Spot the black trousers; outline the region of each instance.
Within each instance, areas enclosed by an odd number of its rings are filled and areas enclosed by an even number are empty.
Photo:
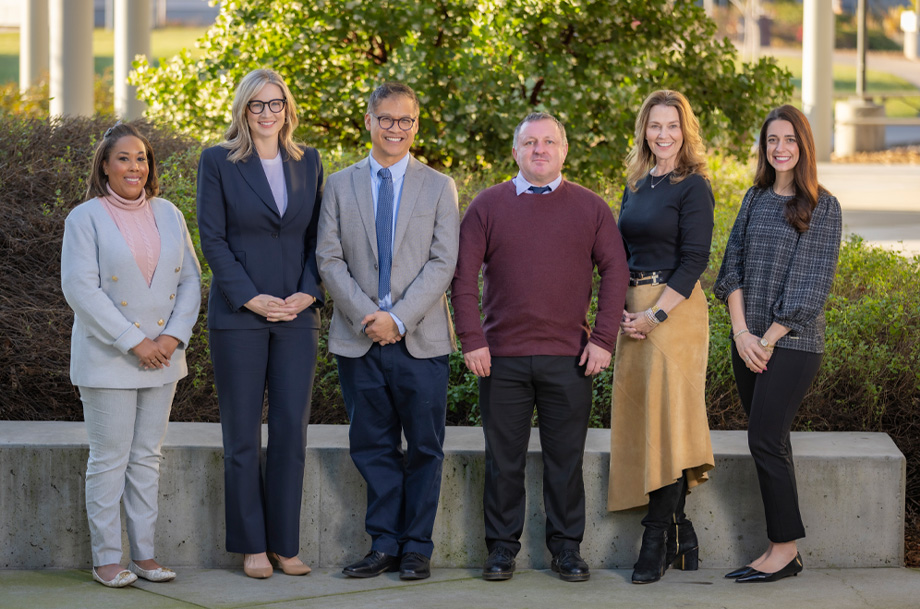
[[[526,503],[524,474],[534,406],[537,410],[543,461],[543,495],[546,514],[546,543],[553,556],[566,549],[579,549],[585,531],[585,496],[582,468],[585,442],[592,401],[592,377],[586,377],[584,367],[578,365],[578,356],[524,356],[520,357],[492,357],[491,375],[480,379],[480,403],[486,446],[486,462],[484,500],[484,515],[486,542],[490,551],[500,544],[516,554],[521,549],[519,540],[524,528]]]
[[[806,536],[799,508],[790,433],[794,418],[820,367],[823,354],[780,348],[776,348],[764,372],[759,374],[749,371],[733,344],[731,348],[733,370],[743,408],[749,417],[748,444],[756,466],[766,519],[768,538],[775,543],[786,543]]]
[[[279,326],[250,330],[210,330],[209,339],[219,403],[224,450],[226,530],[226,545],[229,552],[244,553],[275,552],[283,556],[296,556],[300,549],[300,523],[307,426],[309,418],[319,331],[315,329]],[[262,468],[261,431],[263,398],[268,391],[268,440],[263,475]]]

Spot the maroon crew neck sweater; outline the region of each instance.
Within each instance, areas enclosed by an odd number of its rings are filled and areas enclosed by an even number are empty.
[[[491,356],[531,356],[535,355],[580,356],[589,340],[612,353],[615,347],[628,284],[628,270],[623,243],[610,208],[599,196],[582,186],[563,180],[559,188],[548,194],[516,194],[514,183],[510,181],[483,190],[470,204],[461,222],[459,256],[451,291],[457,331],[464,353],[489,346]],[[593,331],[587,323],[595,265],[601,278],[598,294],[598,308]],[[482,323],[480,317],[478,278],[481,267],[483,275]]]

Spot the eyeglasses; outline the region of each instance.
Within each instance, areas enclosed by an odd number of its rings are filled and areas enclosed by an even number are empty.
[[[248,110],[254,114],[261,114],[267,104],[270,111],[274,113],[279,113],[285,108],[286,100],[282,99],[274,99],[269,101],[253,100],[247,103]]]
[[[371,114],[374,118],[376,118],[380,127],[385,130],[390,130],[396,123],[402,131],[408,131],[412,128],[417,119],[408,117],[404,117],[397,119],[390,117],[384,117]]]

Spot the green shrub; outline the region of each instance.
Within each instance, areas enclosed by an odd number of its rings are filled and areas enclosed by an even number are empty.
[[[430,0],[390,3],[372,1],[285,3],[269,0],[223,1],[216,24],[199,43],[204,55],[196,60],[188,53],[154,67],[146,61],[137,62],[133,80],[153,119],[207,139],[219,138],[229,122],[233,86],[255,67],[273,67],[285,77],[301,109],[303,138],[326,150],[366,148],[363,119],[368,93],[383,80],[400,80],[414,87],[420,95],[422,111],[415,155],[439,167],[509,171],[512,127],[529,112],[548,109],[566,122],[572,150],[568,165],[571,175],[594,180],[620,173],[631,142],[635,115],[644,97],[656,88],[676,87],[688,96],[700,117],[707,140],[744,159],[749,151],[750,131],[771,108],[787,100],[792,92],[788,74],[767,57],[754,64],[735,65],[736,51],[729,41],[715,39],[715,26],[693,1],[597,0]]]

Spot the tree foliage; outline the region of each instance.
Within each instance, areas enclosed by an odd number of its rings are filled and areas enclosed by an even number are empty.
[[[693,1],[681,0],[318,0],[307,2],[271,0],[226,0],[214,27],[197,43],[206,51],[196,60],[186,53],[156,67],[141,59],[133,78],[152,118],[208,139],[219,138],[228,124],[234,84],[253,68],[269,66],[283,74],[298,101],[302,123],[300,136],[314,146],[331,149],[365,146],[363,117],[369,92],[383,80],[399,80],[412,86],[420,95],[423,111],[414,153],[435,166],[477,168],[509,163],[513,126],[530,111],[550,110],[566,123],[572,153],[566,163],[569,173],[587,178],[618,173],[631,143],[636,112],[645,96],[657,88],[675,88],[685,93],[699,114],[707,143],[743,158],[749,153],[752,129],[758,126],[769,109],[787,100],[792,91],[789,75],[768,58],[753,64],[739,64],[732,43],[715,39],[715,26]]]

